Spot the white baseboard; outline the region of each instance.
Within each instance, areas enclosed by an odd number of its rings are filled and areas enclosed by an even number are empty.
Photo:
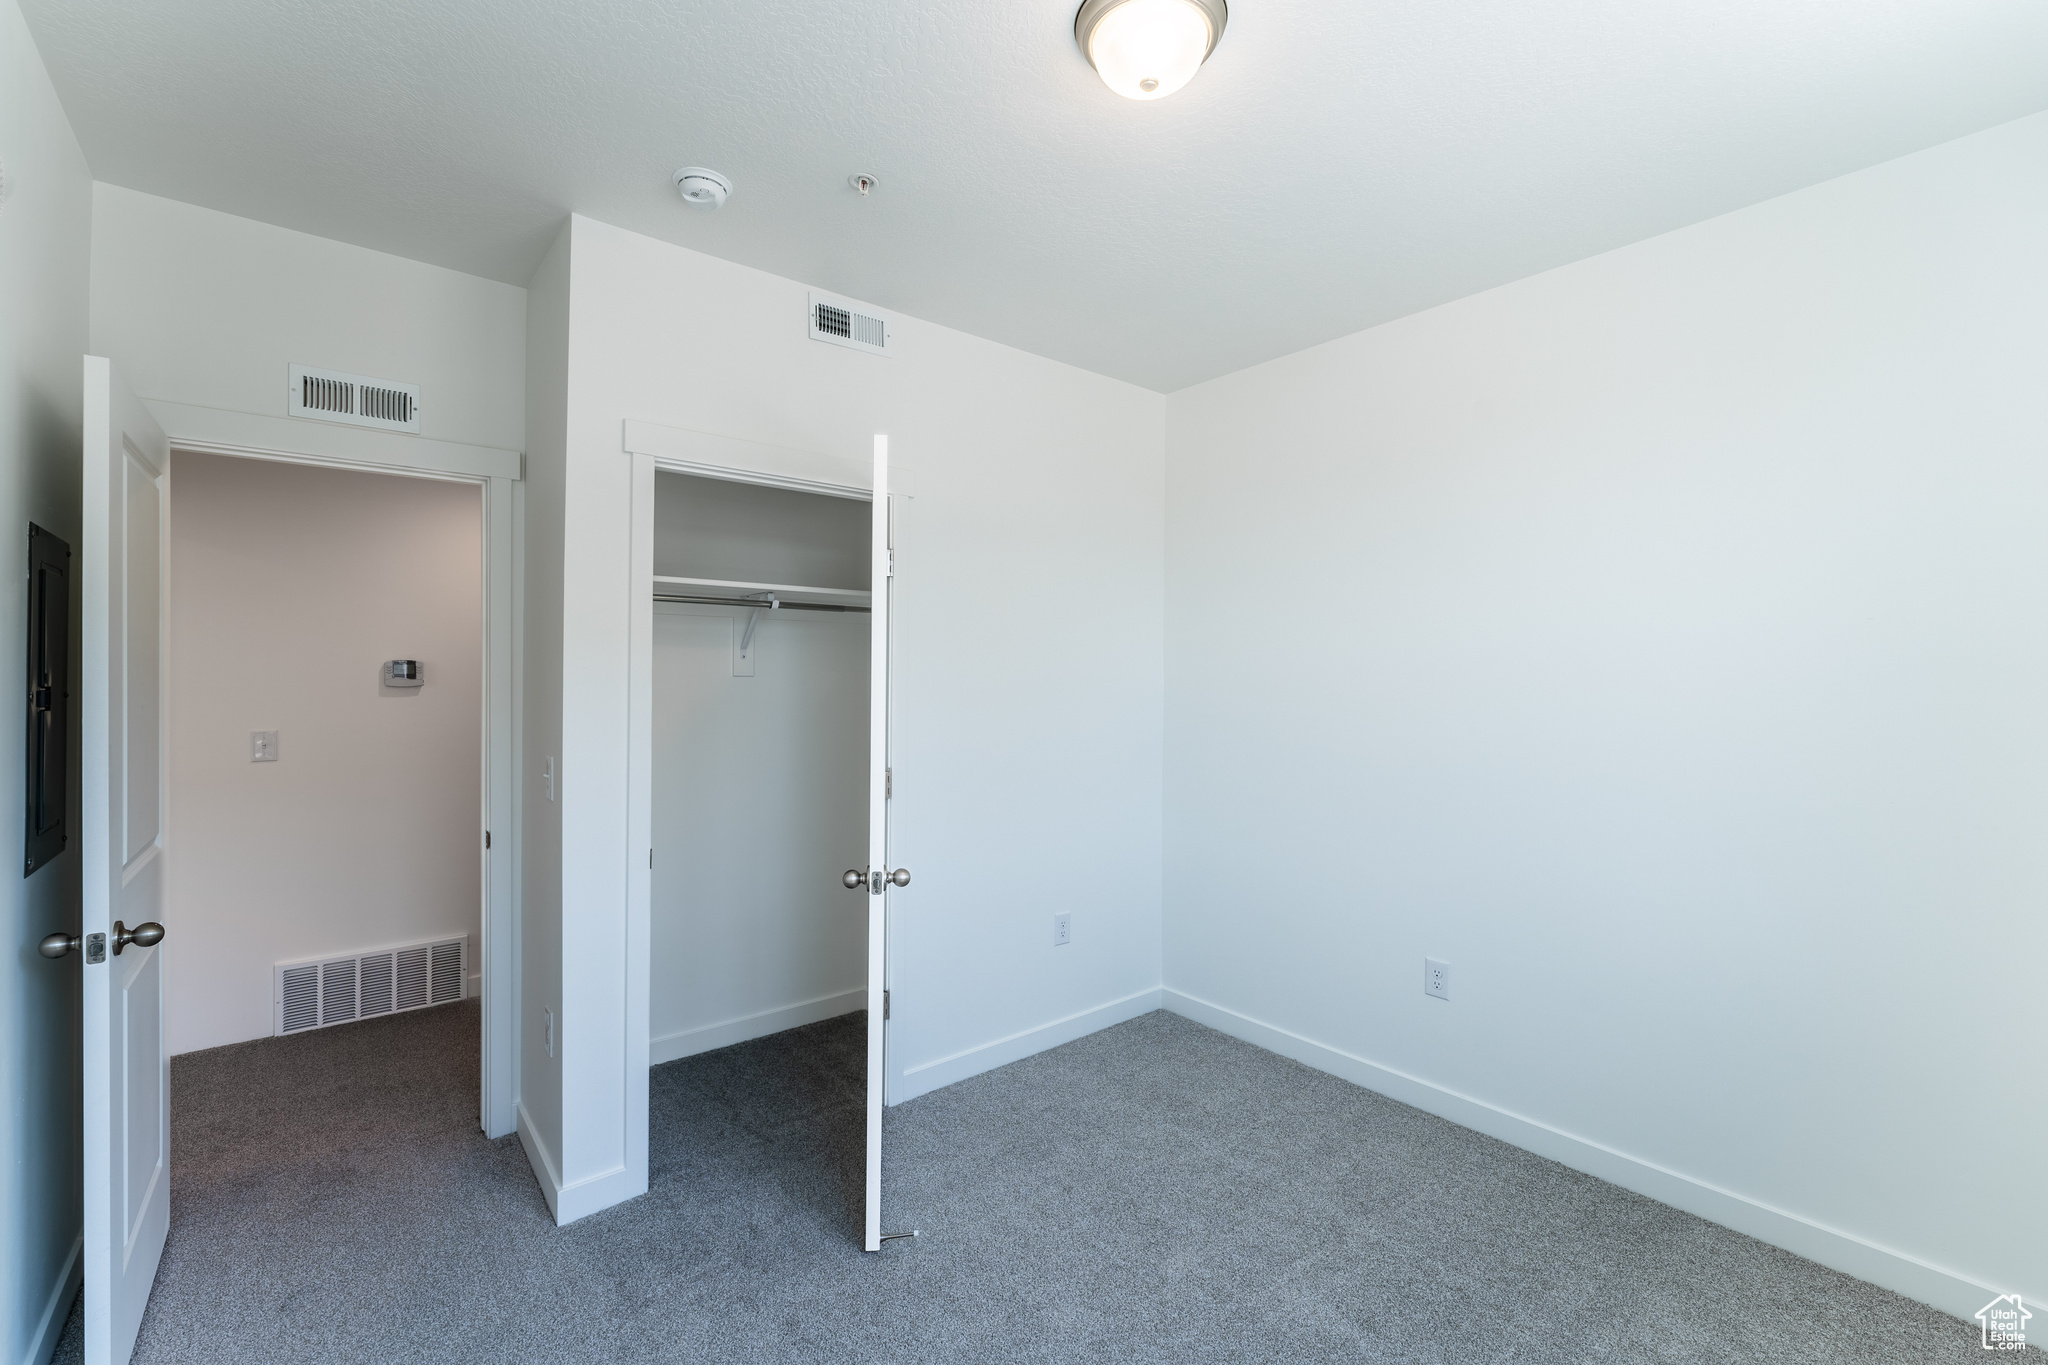
[[[1168,987],[1162,993],[1165,1008],[1237,1038],[1469,1128],[1931,1306],[1966,1321],[1991,1299],[2018,1288],[1998,1289],[1965,1276],[1552,1127]]]
[[[557,1226],[562,1226],[646,1192],[645,1175],[636,1180],[627,1167],[615,1167],[564,1185],[553,1153],[536,1130],[522,1102],[516,1104],[516,1130]]]
[[[862,988],[816,998],[715,1023],[651,1038],[649,1046],[649,1065],[657,1065],[846,1014],[866,1007],[866,992]]]
[[[550,1212],[560,1225],[560,1212],[561,1182],[552,1152],[536,1130],[521,1100],[515,1102],[516,1133],[527,1156]]]
[[[928,1062],[904,1070],[891,1084],[888,1104],[896,1104],[1161,1008],[1161,989],[1150,988],[1119,999]]]
[[[23,1357],[23,1365],[48,1365],[68,1319],[69,1311],[82,1280],[82,1231],[60,1269]]]
[[[627,1167],[618,1166],[582,1179],[560,1188],[554,1206],[557,1225],[562,1226],[646,1193],[647,1185],[644,1173],[637,1179]]]

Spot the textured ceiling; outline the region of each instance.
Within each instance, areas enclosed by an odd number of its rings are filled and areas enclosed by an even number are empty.
[[[699,0],[696,4],[507,0],[21,0],[96,176],[126,186],[523,285],[568,210],[1166,391],[2048,107],[2048,4],[2031,0],[1237,0],[1216,55],[1185,91],[1157,103],[1120,100],[1097,81],[1071,39],[1074,0]],[[715,214],[681,204],[668,180],[679,164],[709,164],[735,182],[730,204]],[[866,202],[846,185],[857,170],[882,181]]]

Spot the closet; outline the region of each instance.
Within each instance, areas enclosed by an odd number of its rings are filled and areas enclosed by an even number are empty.
[[[636,618],[635,749],[634,820],[650,833],[646,896],[650,1063],[657,1064],[859,1010],[864,1011],[861,1075],[847,1078],[866,1098],[860,1244],[869,1252],[917,1233],[882,1230],[882,1103],[888,1066],[890,905],[912,874],[890,862],[890,627],[896,565],[887,435],[876,434],[866,476],[852,484],[685,459],[683,451],[707,446],[751,459],[818,464],[811,456],[628,421],[635,505],[632,553],[652,599]]]
[[[845,885],[845,874],[868,863],[870,714],[871,510],[869,501],[665,471],[655,475],[652,766],[653,863],[650,914],[650,1061],[656,1064],[862,1009],[867,1004],[868,896]]]

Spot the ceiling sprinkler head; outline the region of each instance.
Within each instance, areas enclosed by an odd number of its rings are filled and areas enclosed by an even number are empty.
[[[877,178],[871,175],[863,173],[855,173],[849,177],[849,184],[858,191],[862,197],[867,197],[872,189],[878,187],[879,182]]]
[[[721,208],[731,192],[731,183],[726,177],[708,168],[700,167],[683,167],[674,172],[673,181],[682,198],[694,206],[713,209]]]

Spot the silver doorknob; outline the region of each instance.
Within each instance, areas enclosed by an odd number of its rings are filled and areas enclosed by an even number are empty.
[[[900,868],[888,875],[888,880],[898,887],[908,886],[911,880],[911,872],[906,868]]]
[[[161,923],[147,922],[138,925],[131,931],[118,919],[113,925],[112,950],[117,956],[131,943],[139,947],[148,948],[161,941],[166,933]]]
[[[79,936],[58,932],[47,935],[40,941],[39,951],[42,956],[53,959],[60,958],[78,949],[81,941]]]
[[[849,889],[860,889],[866,886],[868,880],[866,874],[858,870],[850,869],[843,876],[842,881],[844,886]]]

